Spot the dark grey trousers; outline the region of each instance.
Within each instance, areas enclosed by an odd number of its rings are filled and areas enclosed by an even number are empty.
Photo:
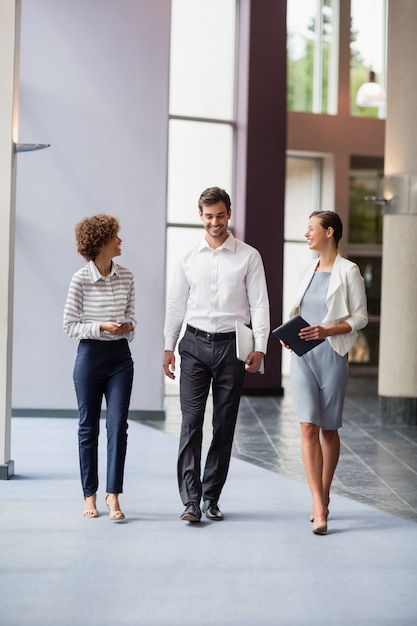
[[[218,500],[227,477],[235,428],[245,372],[244,363],[236,358],[236,342],[234,337],[220,340],[211,340],[196,335],[188,329],[179,343],[179,352],[181,356],[180,393],[182,420],[177,470],[180,495],[184,505],[193,500],[198,502],[202,499]],[[201,460],[203,425],[206,404],[211,384],[212,386],[213,408],[212,423],[213,435],[206,461],[202,481],[201,477]]]

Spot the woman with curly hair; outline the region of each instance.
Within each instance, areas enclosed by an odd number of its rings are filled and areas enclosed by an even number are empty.
[[[71,280],[64,310],[64,331],[71,337],[79,340],[73,375],[79,413],[78,439],[81,480],[85,503],[84,516],[88,518],[98,517],[96,498],[98,487],[98,454],[99,422],[103,397],[106,401],[107,457],[107,494],[105,500],[112,520],[123,520],[124,516],[119,503],[119,495],[123,490],[123,479],[127,443],[128,415],[133,378],[133,363],[128,343],[134,338],[135,320],[135,295],[134,278],[132,272],[114,262],[113,258],[121,255],[120,225],[117,218],[102,213],[82,220],[75,228],[77,250],[88,263],[75,273]]]

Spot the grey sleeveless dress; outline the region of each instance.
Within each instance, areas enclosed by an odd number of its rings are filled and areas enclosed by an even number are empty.
[[[348,380],[348,360],[347,355],[342,357],[331,347],[330,342],[326,340],[302,356],[291,353],[290,379],[293,398],[299,421],[312,423],[326,430],[336,430],[342,426],[342,415]],[[326,299],[330,278],[330,272],[315,272],[301,302],[300,314],[311,325],[320,324],[327,313]]]

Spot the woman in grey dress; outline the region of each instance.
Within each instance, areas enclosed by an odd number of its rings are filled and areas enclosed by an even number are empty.
[[[364,282],[357,265],[338,254],[338,244],[342,235],[343,225],[337,213],[328,211],[316,211],[311,214],[305,235],[310,250],[316,252],[318,256],[307,270],[301,281],[298,297],[290,313],[290,317],[300,314],[311,325],[300,330],[299,337],[305,340],[327,339],[301,357],[292,352],[290,375],[291,387],[295,406],[301,426],[301,444],[303,461],[312,498],[313,507],[311,517],[314,534],[323,534],[327,532],[327,521],[331,485],[339,457],[340,445],[338,430],[342,425],[342,414],[348,379],[348,352],[355,343],[358,331],[367,325],[367,306]]]

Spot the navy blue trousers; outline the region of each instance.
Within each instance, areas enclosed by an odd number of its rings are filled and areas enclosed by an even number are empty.
[[[81,479],[84,496],[96,494],[98,487],[98,445],[100,416],[103,396],[106,400],[107,458],[107,473],[106,492],[111,493],[122,493],[124,471],[127,443],[128,415],[133,379],[133,363],[129,346],[126,339],[113,341],[80,340],[73,375],[79,413],[79,421],[78,436]]]
[[[187,329],[179,345],[179,352],[181,356],[180,395],[182,419],[177,470],[180,495],[184,505],[191,501],[200,502],[200,498],[218,501],[227,476],[229,466],[235,428],[245,372],[244,363],[236,358],[236,342],[235,338],[216,341],[200,337]],[[212,422],[213,436],[206,460],[202,478],[200,477],[203,427],[205,410],[210,387],[212,387],[213,411]]]

